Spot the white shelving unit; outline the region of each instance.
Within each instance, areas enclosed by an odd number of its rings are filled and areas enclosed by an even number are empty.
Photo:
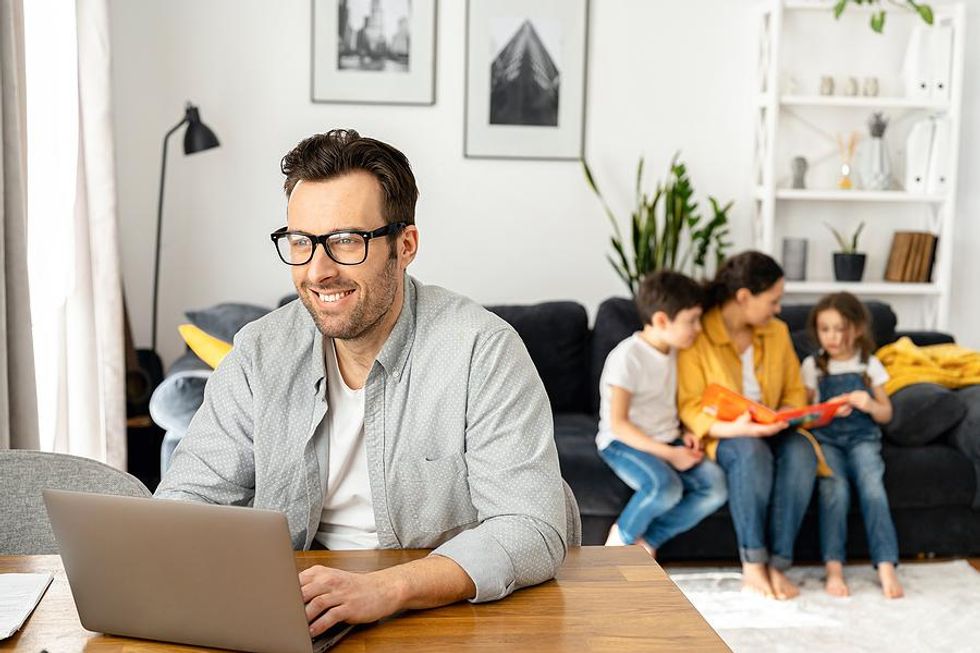
[[[825,239],[828,232],[820,223],[825,215],[832,215],[855,226],[862,219],[867,224],[861,250],[868,241],[878,249],[878,270],[865,269],[864,282],[850,283],[837,282],[829,278],[786,283],[786,294],[810,298],[830,292],[845,290],[866,297],[903,298],[918,308],[920,327],[946,329],[949,309],[962,94],[965,8],[962,2],[934,5],[935,23],[953,26],[953,45],[950,96],[948,100],[917,99],[898,95],[893,87],[881,96],[816,95],[789,88],[786,79],[795,73],[783,52],[800,37],[800,25],[823,19],[816,12],[832,13],[833,1],[771,0],[761,15],[755,130],[755,193],[754,232],[755,246],[780,260],[781,244],[775,234],[821,237],[819,232],[787,232],[785,214],[805,215],[809,210],[814,217],[801,220],[803,224],[816,224]],[[861,126],[871,111],[899,112],[900,116],[941,114],[949,120],[951,141],[948,192],[940,196],[894,190],[840,190],[833,186],[802,189],[791,189],[783,161],[777,166],[788,120],[804,111],[811,129],[833,115],[837,121],[853,118],[853,124]],[[881,259],[886,258],[893,231],[901,227],[887,223],[892,212],[914,213],[919,226],[940,236],[931,283],[898,283],[882,281]],[[901,9],[891,5],[884,35],[872,35],[867,23],[870,8],[850,5],[840,20],[861,20],[868,34],[877,39],[887,39]],[[865,37],[858,31],[856,40],[841,36],[826,45],[827,53],[806,51],[807,62],[820,61],[830,53],[841,61],[841,48]],[[808,257],[825,257],[829,263],[833,247],[814,248],[812,241]],[[903,44],[892,43],[889,53],[904,52]],[[855,61],[863,65],[870,57],[852,53]],[[899,69],[901,62],[889,61],[890,71]]]

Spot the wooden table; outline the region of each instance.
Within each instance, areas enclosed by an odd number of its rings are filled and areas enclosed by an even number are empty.
[[[606,651],[610,652],[675,650],[692,651],[729,651],[726,645],[666,575],[639,547],[573,547],[555,580],[518,591],[506,599],[490,603],[472,604],[465,602],[426,611],[409,612],[357,630],[333,649],[339,653],[359,651],[437,652],[474,651]],[[0,651],[118,653],[212,650],[102,635],[82,629],[59,556],[0,556],[0,572],[51,571],[55,577],[45,596],[19,633],[0,643]],[[381,550],[348,552],[304,552],[295,554],[298,571],[317,563],[356,572],[376,570],[425,556],[426,550]]]

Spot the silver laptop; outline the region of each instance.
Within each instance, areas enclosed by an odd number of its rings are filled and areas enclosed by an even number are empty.
[[[352,628],[343,623],[311,641],[286,519],[281,513],[259,509],[208,505],[178,501],[44,490],[43,497],[82,625],[86,630],[124,636],[261,653],[316,653],[331,647]]]

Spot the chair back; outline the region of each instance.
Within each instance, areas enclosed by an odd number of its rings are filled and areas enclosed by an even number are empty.
[[[137,478],[95,460],[70,455],[28,450],[0,450],[0,555],[34,555],[58,553],[57,545],[49,523],[41,492],[48,488],[136,497],[148,497],[152,494]]]

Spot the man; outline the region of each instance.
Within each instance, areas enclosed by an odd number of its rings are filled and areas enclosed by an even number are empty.
[[[210,378],[204,400],[156,493],[157,497],[274,509],[286,514],[295,548],[431,548],[427,558],[365,575],[316,566],[299,574],[312,636],[318,635],[337,622],[368,623],[402,610],[433,607],[461,600],[490,601],[553,577],[566,552],[565,507],[548,397],[520,339],[508,324],[466,298],[420,283],[405,273],[418,251],[419,233],[413,221],[418,191],[407,159],[397,149],[349,130],[336,130],[301,141],[282,161],[287,199],[287,226],[271,234],[283,262],[290,266],[299,299],[240,330],[230,353]]]

